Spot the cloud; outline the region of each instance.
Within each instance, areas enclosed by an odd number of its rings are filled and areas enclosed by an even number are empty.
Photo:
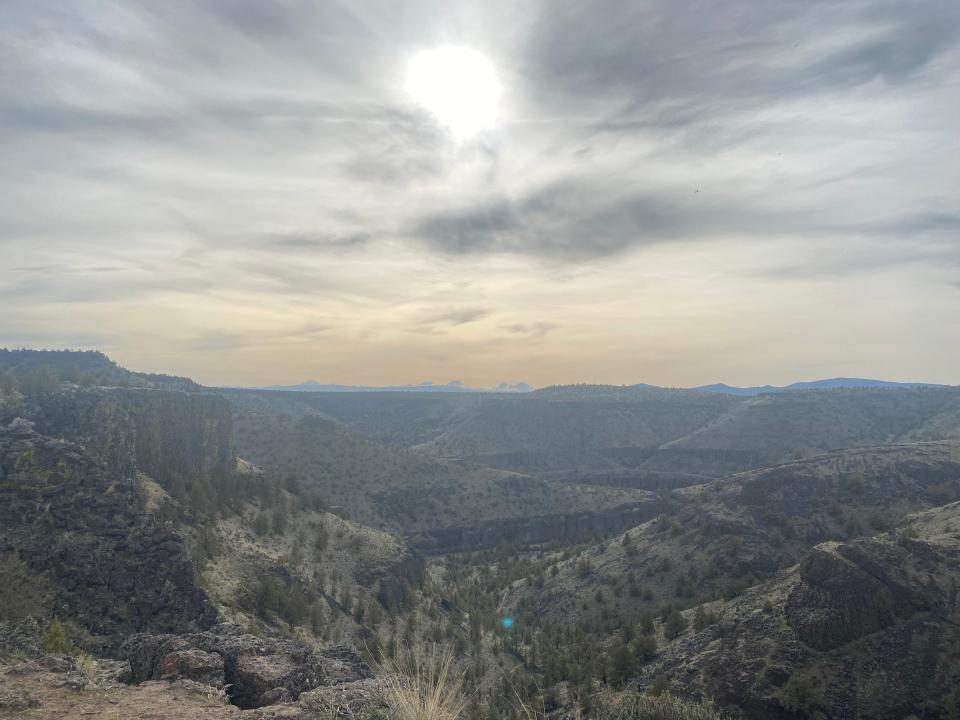
[[[96,338],[109,325],[112,343],[149,364],[172,347],[198,359],[196,368],[228,372],[216,359],[228,348],[244,353],[243,369],[299,363],[293,379],[320,374],[310,362],[346,368],[417,367],[409,376],[452,375],[438,366],[529,362],[552,376],[520,373],[539,383],[579,380],[586,354],[623,357],[624,381],[635,381],[637,351],[655,347],[667,375],[682,361],[721,361],[716,346],[750,350],[759,364],[785,316],[811,318],[827,351],[841,355],[834,337],[852,338],[875,358],[950,354],[940,308],[953,307],[959,230],[956,82],[960,69],[960,4],[946,0],[912,3],[878,0],[787,2],[742,0],[710,5],[696,0],[517,2],[502,0],[303,2],[299,0],[89,3],[78,0],[11,0],[0,4],[0,199],[0,301],[8,338]],[[470,142],[456,142],[405,94],[404,64],[417,50],[458,42],[488,54],[505,87],[499,123]],[[885,335],[893,317],[922,317],[930,326],[894,346],[866,342]],[[853,286],[878,309],[875,323],[865,301],[849,312],[863,312],[847,327],[835,309]],[[299,335],[327,348],[324,353],[280,352]],[[502,365],[465,379],[488,385],[513,371]],[[783,353],[804,353],[814,344],[782,341]]]
[[[542,13],[532,32],[526,55],[534,74],[533,91],[557,111],[579,113],[595,101],[614,102],[613,112],[666,127],[713,119],[720,115],[755,110],[781,99],[849,89],[877,80],[895,84],[909,82],[954,46],[960,27],[960,11],[954,3],[938,2],[908,5],[890,0],[836,3],[826,0],[798,3],[771,3],[760,0],[739,0],[710,8],[693,0],[637,4],[624,0],[554,4]]]
[[[633,246],[659,242],[689,234],[699,219],[682,212],[676,198],[667,196],[637,195],[623,198],[611,197],[604,186],[577,181],[549,185],[518,199],[499,198],[478,205],[426,217],[415,226],[412,233],[423,240],[433,249],[451,254],[508,253],[526,254],[561,259],[578,260],[615,254]]]
[[[213,331],[185,339],[181,344],[183,349],[192,352],[219,352],[262,347],[269,344],[309,343],[322,337],[332,329],[329,325],[321,323],[308,323],[283,329],[263,329],[256,331],[232,332]]]
[[[727,196],[718,192],[702,193],[695,186],[630,193],[601,181],[578,179],[549,185],[517,199],[498,198],[476,205],[430,215],[420,220],[409,232],[434,250],[453,255],[492,253],[520,254],[572,262],[612,256],[637,247],[685,240],[769,234],[844,232],[841,221],[787,207],[771,207],[761,198],[747,199]]]
[[[370,233],[362,231],[340,235],[313,235],[302,233],[295,233],[272,235],[265,238],[265,245],[270,248],[282,248],[294,250],[329,249],[343,249],[363,247],[371,241],[372,237]]]
[[[515,323],[503,326],[503,329],[514,335],[521,335],[533,338],[540,338],[562,326],[553,322],[541,321],[530,323]]]
[[[922,213],[912,213],[867,229],[886,235],[910,236],[928,233],[946,233],[951,235],[955,238],[960,238],[960,213],[940,212],[926,212]]]
[[[491,310],[487,308],[477,307],[469,307],[446,310],[435,314],[430,314],[424,319],[424,323],[431,324],[444,324],[454,326],[465,325],[483,319],[491,314]]]

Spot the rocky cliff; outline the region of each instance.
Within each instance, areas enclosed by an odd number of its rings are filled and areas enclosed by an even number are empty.
[[[502,543],[531,545],[562,542],[573,543],[610,535],[651,519],[663,511],[666,504],[652,497],[642,501],[625,503],[607,508],[579,512],[559,513],[497,519],[492,519],[481,523],[424,529],[412,537],[412,542],[417,549],[426,553],[437,554],[492,548]]]
[[[37,431],[51,437],[63,437],[79,444],[118,474],[132,477],[140,470],[167,486],[230,471],[233,466],[232,421],[230,405],[219,397],[207,394],[147,389],[107,388],[75,388],[34,398],[17,407],[9,407],[0,418],[0,423],[9,423],[16,414],[35,422]]]
[[[142,503],[135,480],[108,467],[78,445],[35,432],[28,421],[18,420],[0,430],[0,554],[17,556],[28,568],[28,578],[41,582],[53,593],[47,612],[71,623],[85,648],[107,652],[116,648],[127,634],[139,631],[169,632],[203,628],[215,622],[215,613],[198,586],[194,569],[185,554],[182,541],[169,526],[161,525],[141,511]]]

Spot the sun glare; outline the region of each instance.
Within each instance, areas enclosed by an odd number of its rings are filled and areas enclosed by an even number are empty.
[[[491,126],[496,118],[501,92],[501,86],[491,63],[484,55],[465,47],[448,46],[419,52],[410,62],[407,74],[407,89],[417,103],[432,113],[440,124],[446,127],[459,139],[466,139]]]

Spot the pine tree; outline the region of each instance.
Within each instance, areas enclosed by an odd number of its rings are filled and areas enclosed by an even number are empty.
[[[674,609],[669,615],[664,626],[664,634],[666,638],[671,639],[678,637],[686,630],[688,624],[687,621],[679,610]]]

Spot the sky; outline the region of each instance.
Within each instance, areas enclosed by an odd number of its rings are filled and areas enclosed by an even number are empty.
[[[720,3],[673,0],[367,2],[224,0],[6,0],[0,4],[0,346],[98,348],[131,369],[177,373],[210,385],[265,385],[313,380],[370,385],[459,380],[475,386],[524,381],[531,383],[775,384],[842,375],[959,384],[960,374],[960,4],[953,0],[736,0]],[[491,122],[465,137],[410,92],[410,65],[421,52],[465,47],[487,59],[500,94]],[[470,76],[456,90],[470,98]]]

